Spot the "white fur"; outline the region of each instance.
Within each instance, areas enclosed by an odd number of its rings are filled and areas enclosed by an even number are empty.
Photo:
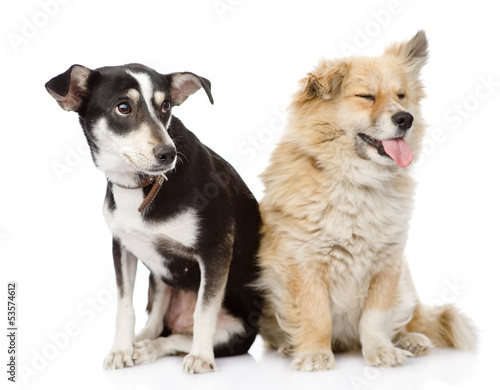
[[[134,351],[133,356],[135,364],[147,364],[153,362],[160,357],[182,353],[189,354],[193,347],[193,337],[189,334],[174,334],[170,336],[151,339],[138,339],[134,345]],[[240,320],[229,314],[225,309],[221,309],[218,315],[216,331],[213,340],[214,345],[223,344],[229,341],[232,336],[244,333],[244,328]],[[197,359],[188,359],[191,363],[186,365],[185,369],[188,372],[195,369],[194,365]],[[215,367],[213,359],[198,359],[213,365],[214,369]]]
[[[130,252],[134,254],[158,277],[167,276],[163,256],[158,253],[154,244],[161,238],[167,238],[188,247],[193,247],[196,243],[198,235],[198,218],[194,209],[187,209],[181,213],[163,222],[146,223],[141,214],[137,209],[144,200],[144,194],[142,189],[126,189],[113,185],[113,191],[116,207],[115,211],[110,211],[107,205],[104,206],[104,215],[110,231]]]
[[[139,84],[142,95],[144,99],[150,115],[155,121],[159,122],[159,119],[153,106],[154,89],[151,81],[149,76],[145,73],[137,73],[127,70],[127,73],[136,79]]]
[[[146,120],[136,129],[125,135],[113,131],[105,117],[98,120],[93,129],[94,135],[99,148],[94,154],[97,167],[103,171],[111,181],[126,186],[136,185],[133,173],[138,171],[144,173],[159,174],[153,170],[156,160],[153,150],[159,136],[161,144],[175,146],[167,131],[171,119],[171,115],[166,124],[162,123],[153,104],[158,105],[158,111],[164,101],[160,99],[165,96],[162,92],[154,91],[152,83],[148,75],[144,73],[127,72],[136,79],[140,87],[140,92],[135,89],[128,89],[127,94],[136,104],[142,95],[146,105],[149,115],[156,126],[151,126]],[[176,163],[176,157],[169,167],[173,169]]]
[[[157,104],[160,107],[163,102],[163,99],[161,99],[161,95],[165,96],[162,92],[154,91],[153,85],[149,76],[145,73],[137,73],[127,70],[127,73],[136,79],[140,86],[140,89],[151,117],[157,124],[161,128],[165,130],[166,142],[164,143],[174,146],[174,144],[167,132],[170,122],[171,116],[166,126],[161,122],[156,110],[153,106],[153,102]]]
[[[137,209],[144,199],[143,189],[126,189],[113,185],[113,191],[116,207],[112,212],[105,203],[104,210],[104,216],[110,230],[115,238],[119,239],[122,246],[122,270],[124,274],[122,295],[119,297],[116,324],[115,340],[111,351],[105,359],[104,366],[109,369],[121,368],[133,365],[132,355],[133,351],[135,317],[132,300],[133,289],[138,258],[159,278],[167,276],[167,270],[164,266],[164,258],[157,251],[154,244],[159,238],[166,237],[187,247],[195,246],[198,234],[198,220],[194,209],[188,209],[174,217],[162,223],[146,223]],[[139,334],[139,339],[158,336],[163,328],[163,318],[168,307],[166,303],[167,297],[160,288],[159,294],[156,294],[152,312],[147,327]]]
[[[137,258],[126,251],[122,251],[121,261],[123,276],[123,286],[121,294],[118,298],[117,312],[115,330],[115,337],[113,345],[110,352],[106,357],[104,363],[104,367],[108,369],[113,369],[134,366],[132,358],[134,337],[135,315],[132,299],[137,266]]]
[[[148,125],[144,123],[137,130],[125,135],[121,135],[112,131],[106,118],[100,118],[94,127],[94,135],[99,146],[98,150],[94,154],[96,166],[105,173],[109,180],[120,185],[132,187],[136,185],[136,178],[134,173],[138,171],[140,172],[149,173],[154,166],[155,160],[151,143],[151,130]],[[166,137],[164,143],[172,142],[165,130]],[[175,166],[176,160],[169,165],[173,168]],[[158,172],[150,172],[153,174],[158,174]]]

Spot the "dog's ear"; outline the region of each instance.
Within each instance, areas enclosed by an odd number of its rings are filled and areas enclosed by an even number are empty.
[[[53,78],[45,84],[45,86],[50,95],[54,98],[63,109],[69,111],[77,111],[81,106],[83,102],[88,95],[88,82],[93,71],[81,65],[73,65],[65,72]]]
[[[348,72],[348,67],[347,63],[341,60],[327,60],[323,59],[313,71],[308,73],[306,77],[301,80],[302,87],[302,91],[309,99],[317,97],[324,99],[328,99],[340,93],[343,82]]]
[[[211,84],[209,80],[190,72],[181,72],[177,73],[172,73],[165,76],[169,82],[170,86],[170,94],[173,100],[173,105],[180,105],[191,95],[201,88],[204,89],[211,103],[214,103],[211,91]]]
[[[416,35],[409,40],[401,43],[394,43],[385,49],[384,55],[391,55],[399,58],[408,66],[410,71],[414,76],[418,76],[422,68],[428,60],[428,41],[425,33],[423,30],[419,30]]]

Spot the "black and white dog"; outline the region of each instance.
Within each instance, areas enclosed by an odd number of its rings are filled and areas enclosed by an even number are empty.
[[[46,84],[46,89],[65,111],[77,111],[96,166],[105,173],[108,182],[104,208],[105,219],[113,237],[113,253],[118,289],[118,309],[114,344],[103,365],[109,369],[121,368],[154,361],[158,357],[176,354],[186,354],[182,369],[187,373],[201,373],[215,370],[214,356],[229,356],[247,352],[255,337],[262,304],[261,295],[249,286],[257,277],[256,253],[259,240],[260,217],[256,200],[232,166],[199,141],[171,112],[173,106],[179,105],[200,88],[204,89],[212,103],[210,81],[188,72],[162,75],[140,63],[92,70],[76,64]],[[151,271],[148,307],[149,317],[145,327],[138,335],[134,335],[135,317],[132,300],[138,258]]]

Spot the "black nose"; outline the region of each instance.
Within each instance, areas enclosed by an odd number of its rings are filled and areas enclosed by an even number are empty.
[[[411,128],[413,121],[413,117],[410,113],[406,112],[398,112],[391,117],[393,123],[397,126],[402,130],[405,131]]]
[[[176,156],[176,151],[175,147],[167,145],[160,145],[155,147],[154,146],[153,152],[155,156],[160,162],[169,164],[173,162]]]

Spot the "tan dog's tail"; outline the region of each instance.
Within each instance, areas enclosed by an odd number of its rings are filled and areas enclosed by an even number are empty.
[[[428,306],[418,305],[414,312],[412,320],[407,324],[406,329],[409,332],[415,332],[422,333],[428,337],[436,347],[451,347],[460,350],[473,350],[477,340],[476,329],[471,319],[462,313],[453,305],[448,304],[441,306]]]

